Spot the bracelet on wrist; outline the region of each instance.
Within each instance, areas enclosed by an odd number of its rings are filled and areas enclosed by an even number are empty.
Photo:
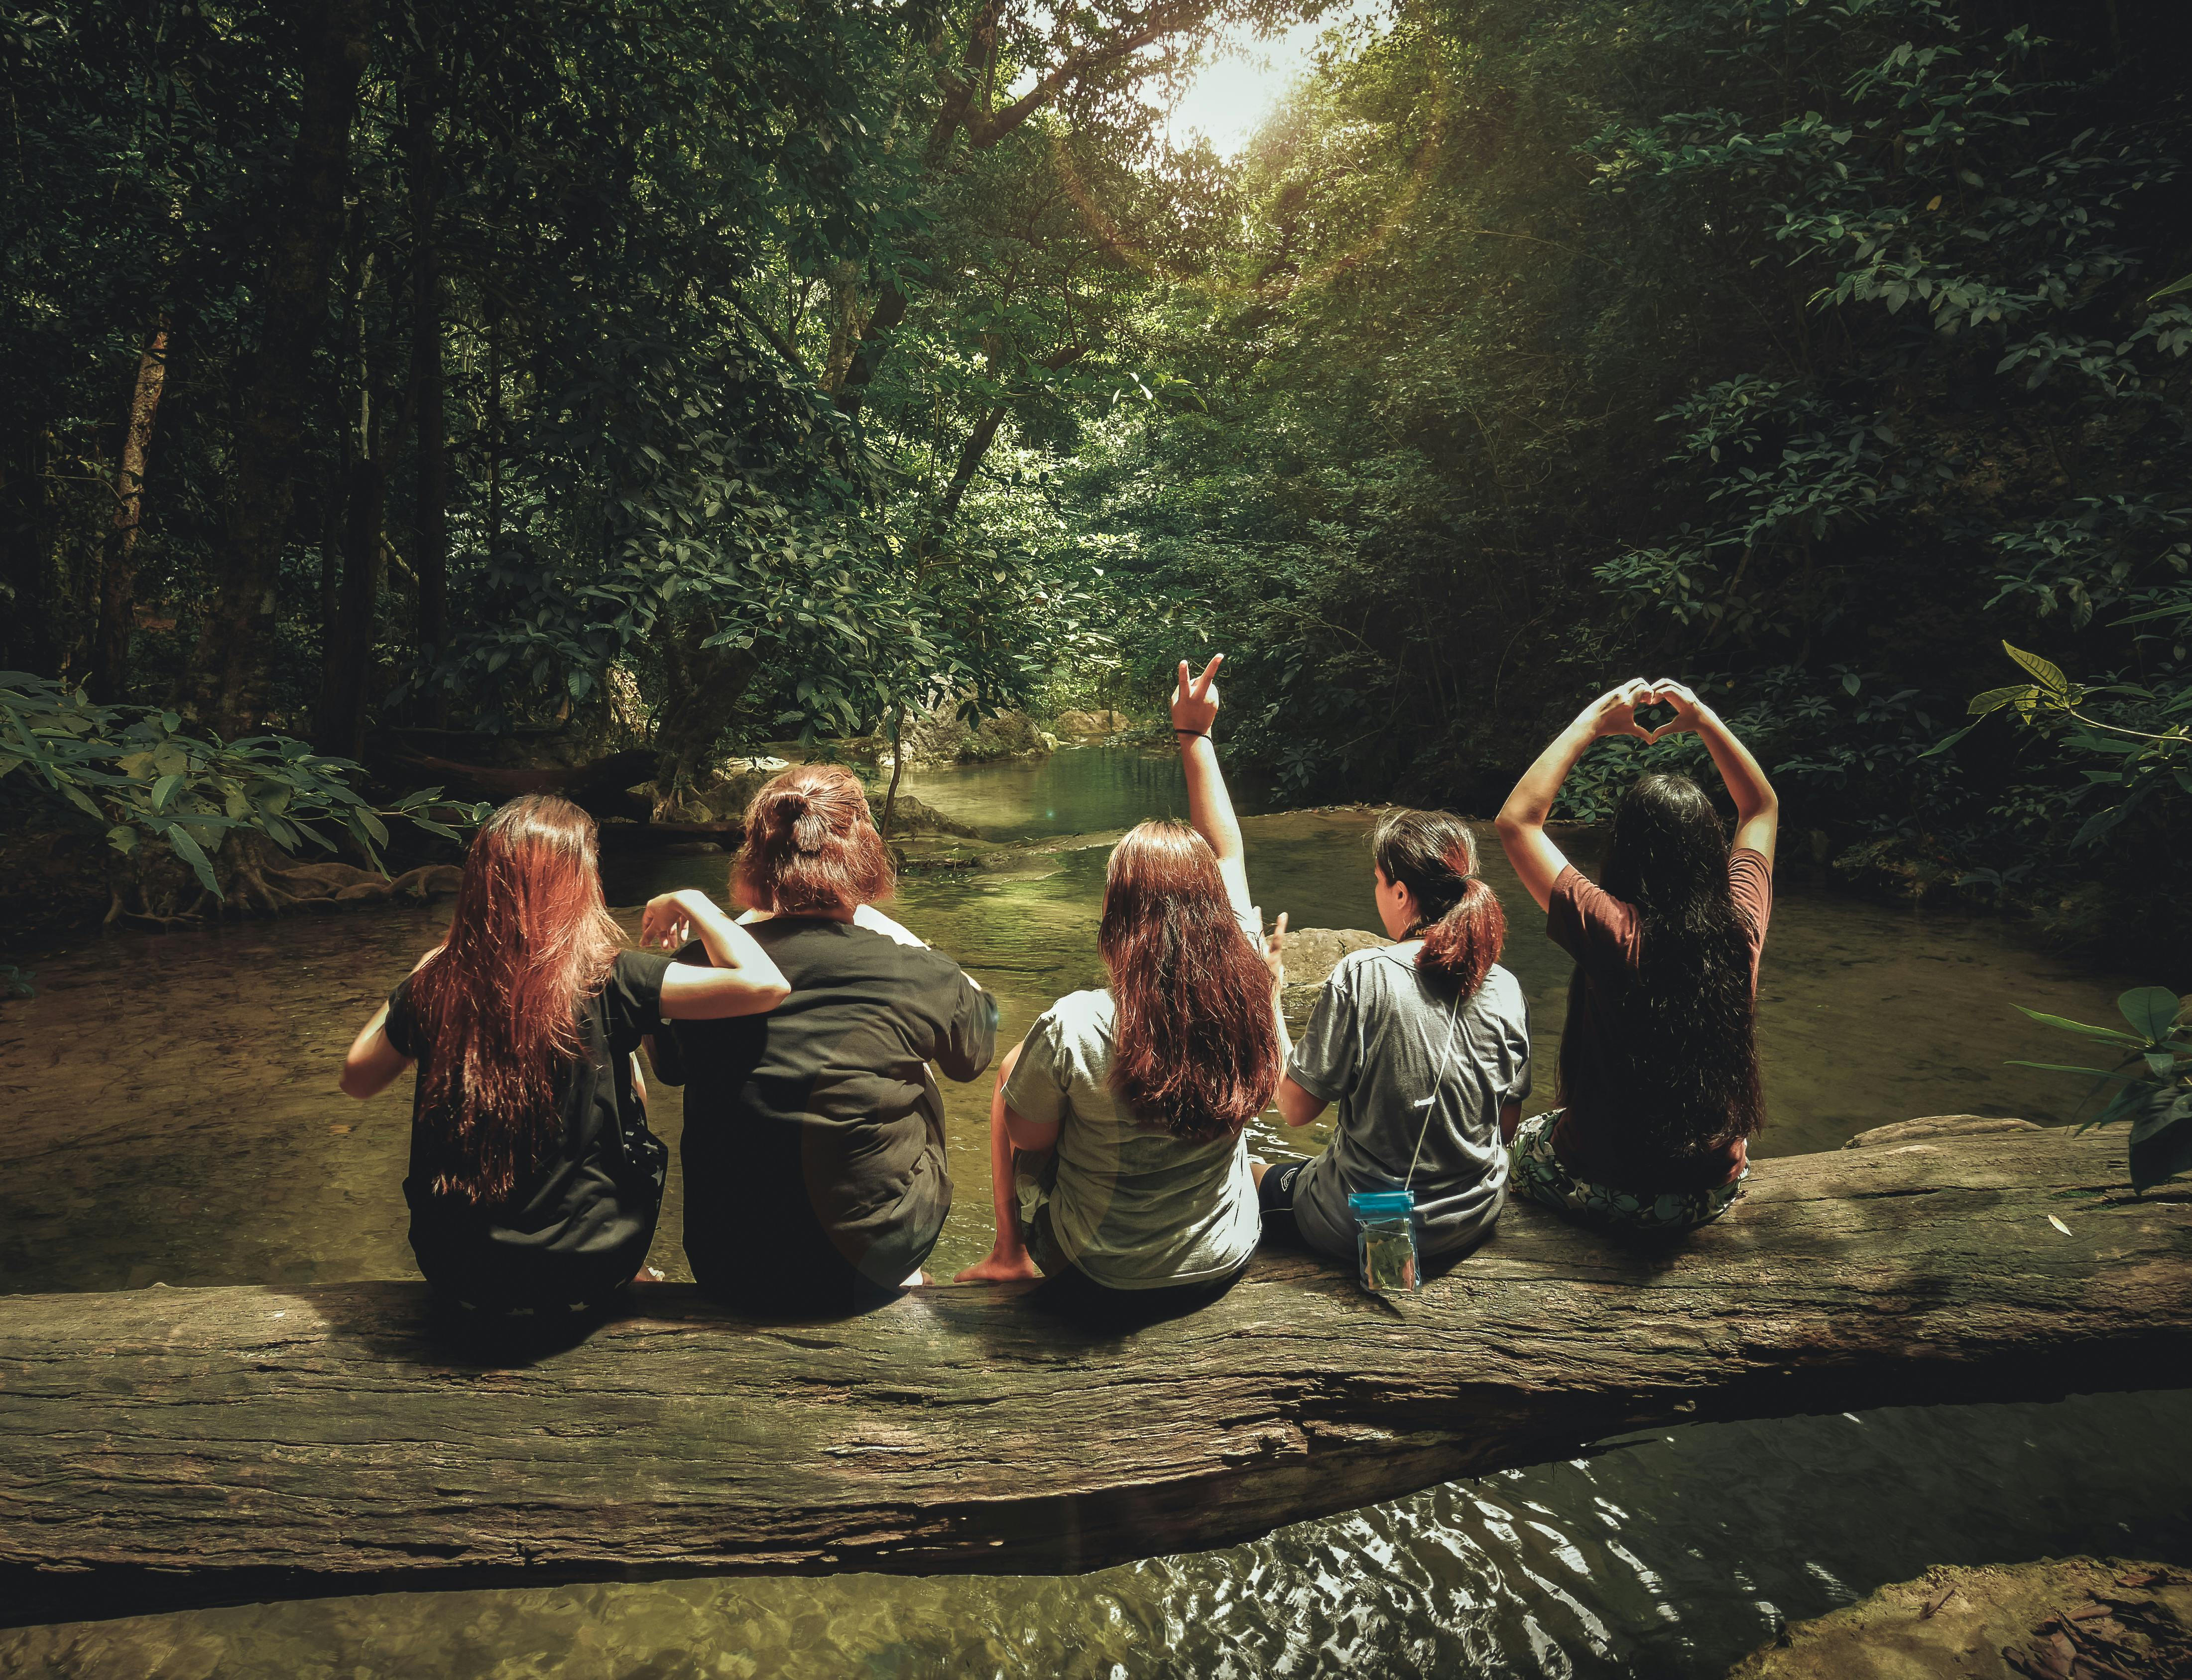
[[[1177,735],[1184,735],[1196,738],[1209,739],[1208,732],[1190,730],[1175,728],[1173,732]]]

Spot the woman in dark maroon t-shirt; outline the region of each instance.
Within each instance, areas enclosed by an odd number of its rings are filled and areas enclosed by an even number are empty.
[[[1763,1123],[1753,1021],[1758,966],[1770,913],[1778,802],[1761,768],[1712,710],[1681,683],[1635,680],[1599,697],[1556,740],[1517,785],[1498,819],[1504,846],[1521,879],[1548,915],[1548,934],[1577,960],[1560,1058],[1561,1108],[1524,1123],[1513,1140],[1512,1183],[1518,1191],[1584,1221],[1638,1230],[1684,1230],[1715,1219],[1732,1203],[1746,1170],[1747,1140]],[[1685,775],[1646,774],[1618,803],[1601,883],[1582,876],[1544,833],[1545,818],[1564,779],[1595,740],[1615,734],[1655,740],[1686,730],[1700,735],[1737,808],[1734,846],[1704,791]],[[1637,708],[1663,702],[1674,707],[1672,720],[1648,731],[1636,722]]]

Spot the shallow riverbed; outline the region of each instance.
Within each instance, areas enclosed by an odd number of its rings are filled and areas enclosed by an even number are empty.
[[[2192,1471],[2183,1467],[2192,1397],[2177,1393],[2004,1408],[1953,1408],[1687,1430],[1583,1462],[1498,1476],[1283,1531],[1257,1545],[1067,1579],[716,1582],[344,1599],[0,1634],[0,1674],[1062,1673],[1407,1671],[1715,1673],[1787,1617],[1813,1614],[1933,1563],[2013,1559],[2074,1548],[2192,1557]],[[445,906],[99,940],[31,960],[39,995],[0,1010],[0,1290],[63,1290],[411,1276],[401,1196],[408,1086],[361,1106],[334,1092],[334,1068],[356,1026],[438,931]],[[2015,1003],[2098,1021],[2128,979],[2082,971],[1994,922],[1872,906],[1824,893],[1784,869],[1761,974],[1761,1031],[1772,1118],[1760,1154],[1830,1148],[1858,1129],[1920,1113],[1968,1112],[2068,1119],[2078,1083],[2002,1064],[2062,1059],[2064,1039],[2017,1014]],[[1021,847],[990,869],[908,874],[893,911],[998,993],[1008,1042],[1059,994],[1101,980],[1093,935],[1106,848],[1070,838],[1183,804],[1173,763],[1119,748],[910,777],[920,797]],[[1366,813],[1341,810],[1248,819],[1250,876],[1264,912],[1305,927],[1371,925]],[[1567,967],[1500,860],[1487,826],[1487,869],[1512,918],[1507,957],[1536,1013],[1537,1109],[1549,1106]],[[956,1201],[931,1274],[945,1276],[988,1248],[985,1086],[946,1087]],[[609,870],[612,901],[627,906],[671,884],[721,889],[726,859],[708,855]],[[654,1263],[680,1277],[681,1186],[675,1169]],[[675,1091],[655,1092],[654,1124],[674,1140],[681,1118]]]

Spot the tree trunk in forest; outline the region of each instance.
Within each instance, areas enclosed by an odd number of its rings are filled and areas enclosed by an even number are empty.
[[[658,816],[667,814],[680,791],[704,780],[713,769],[712,753],[757,670],[759,663],[749,649],[701,645],[715,628],[709,621],[675,622],[665,614],[656,643],[665,679],[665,701],[657,714],[654,745],[657,756]]]
[[[654,774],[655,755],[641,748],[625,751],[579,765],[518,768],[479,765],[400,748],[378,752],[375,763],[411,783],[440,785],[451,797],[502,802],[531,793],[557,793],[597,816],[636,816],[628,789]]]
[[[0,1298],[0,1597],[19,1621],[239,1598],[729,1572],[1059,1572],[1224,1544],[1454,1478],[1563,1458],[1637,1429],[1903,1404],[2026,1400],[2182,1383],[2192,1329],[2192,1200],[2183,1190],[2132,1198],[2121,1131],[1924,1136],[1824,1154],[1764,1159],[1723,1220],[1673,1243],[1622,1245],[1510,1201],[1491,1241],[1411,1297],[1366,1297],[1343,1265],[1267,1250],[1215,1305],[1128,1335],[1082,1329],[1035,1309],[1022,1286],[928,1287],[853,1318],[753,1324],[677,1286],[650,1286],[605,1313],[528,1323],[437,1308],[423,1283],[173,1289]]]
[[[893,333],[906,317],[910,300],[893,280],[886,282],[876,305],[861,328],[842,379],[833,391],[837,409],[848,417],[858,415],[867,387],[879,371],[888,350]]]
[[[1006,404],[992,406],[978,422],[962,448],[953,475],[939,506],[939,525],[948,525],[954,517],[1008,409]],[[1085,347],[1075,344],[1042,357],[1039,365],[1055,372],[1072,363],[1086,354]],[[1003,358],[994,355],[990,359],[993,378],[1000,373]]]
[[[354,459],[343,492],[342,568],[338,608],[326,666],[316,735],[322,751],[340,757],[357,759],[363,748],[366,693],[379,599],[385,574],[383,529],[386,483],[385,461],[378,453]]]
[[[305,31],[299,123],[286,183],[271,211],[274,239],[262,288],[262,315],[257,346],[244,360],[236,402],[232,480],[218,586],[193,660],[193,697],[202,717],[231,738],[257,725],[266,710],[281,555],[291,532],[298,444],[316,348],[325,329],[329,277],[344,227],[350,140],[373,14],[369,0],[327,0]]]
[[[340,568],[334,611],[328,619],[322,694],[315,714],[317,741],[323,752],[357,760],[362,753],[372,650],[387,568],[385,522],[389,462],[398,446],[402,427],[389,424],[393,403],[375,375],[364,320],[378,254],[368,249],[356,257],[351,345],[357,383],[357,410],[354,429],[346,426],[345,470],[339,491]]]
[[[501,348],[501,323],[499,314],[492,314],[488,325],[486,398],[488,505],[483,550],[491,558],[500,546],[502,518],[502,472],[503,414]]]
[[[94,699],[110,704],[126,699],[130,674],[130,645],[136,609],[136,548],[142,517],[145,475],[156,418],[165,385],[169,330],[167,317],[163,313],[140,354],[115,484],[116,504],[100,567],[98,621],[88,686]]]
[[[887,843],[893,834],[898,795],[904,769],[903,731],[906,711],[905,703],[901,700],[893,711],[891,732],[893,758],[893,772],[887,793],[881,826],[881,837]]]
[[[414,249],[411,407],[415,431],[413,570],[417,584],[416,637],[421,674],[446,656],[448,649],[447,575],[448,483],[441,263],[437,222],[442,169],[437,131],[440,114],[439,16],[433,3],[420,3],[413,13],[420,42],[406,110],[405,145]]]

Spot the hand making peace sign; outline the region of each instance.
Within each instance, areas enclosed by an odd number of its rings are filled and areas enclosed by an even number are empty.
[[[1208,735],[1219,710],[1219,698],[1213,677],[1225,655],[1222,653],[1213,655],[1200,677],[1191,678],[1189,661],[1179,662],[1177,686],[1171,705],[1171,722],[1175,733]]]

